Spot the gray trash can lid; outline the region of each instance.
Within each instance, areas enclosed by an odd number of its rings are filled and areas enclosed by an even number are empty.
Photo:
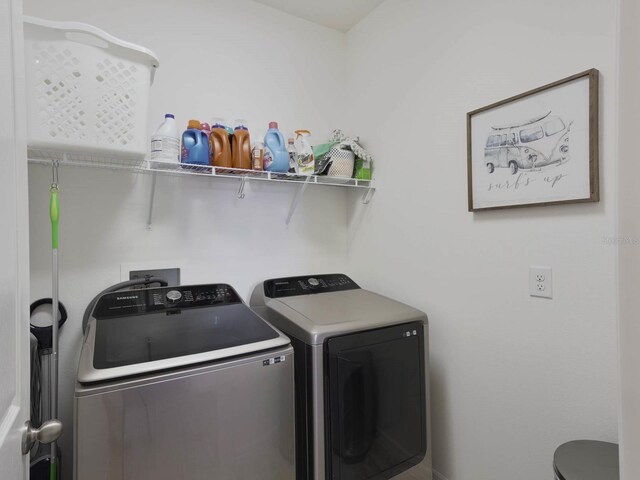
[[[613,443],[585,440],[578,440],[566,443],[557,448],[554,455],[554,469],[557,476],[560,480],[619,480],[619,468],[618,445]]]

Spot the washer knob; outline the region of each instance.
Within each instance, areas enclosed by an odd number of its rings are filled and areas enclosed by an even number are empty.
[[[312,277],[308,279],[308,283],[313,287],[315,287],[319,286],[320,282],[319,283],[318,279]]]
[[[182,294],[180,291],[176,290],[172,290],[168,292],[167,291],[166,297],[168,301],[168,302],[173,304],[179,302],[182,298]]]

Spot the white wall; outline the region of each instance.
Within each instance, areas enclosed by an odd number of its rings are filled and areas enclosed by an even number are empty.
[[[61,416],[67,427],[61,443],[65,457],[65,479],[70,479],[72,460],[72,394],[81,339],[81,317],[89,300],[104,288],[120,281],[120,263],[174,260],[182,267],[182,283],[229,282],[247,299],[254,283],[272,276],[343,270],[346,263],[347,196],[341,189],[309,187],[288,229],[284,224],[294,188],[287,185],[248,184],[245,200],[237,200],[238,181],[158,177],[153,231],[145,230],[151,177],[114,171],[62,167],[60,173],[61,192],[60,255],[60,298],[69,310],[70,319],[61,332]],[[124,0],[51,3],[45,0],[25,0],[25,13],[52,19],[78,20],[92,23],[121,38],[142,44],[155,52],[162,61],[151,96],[150,129],[155,128],[166,112],[173,112],[182,125],[190,118],[208,120],[215,116],[248,118],[252,132],[266,129],[268,120],[277,119],[285,131],[308,127],[320,141],[336,126],[333,122],[344,97],[344,35],[252,2],[213,0],[188,2]],[[30,207],[32,299],[50,296],[50,255],[48,206],[48,189],[51,182],[51,168],[30,166]]]
[[[618,156],[619,160],[618,183],[619,226],[618,231],[619,261],[618,283],[619,295],[620,394],[620,446],[622,479],[629,480],[640,478],[640,397],[640,349],[640,324],[637,319],[640,308],[640,297],[638,287],[640,283],[640,218],[638,214],[640,195],[637,185],[640,174],[637,151],[637,137],[640,126],[640,94],[637,87],[640,83],[640,58],[637,53],[637,47],[640,42],[640,32],[637,27],[640,22],[640,4],[635,0],[620,0],[620,13],[619,114]]]
[[[353,101],[349,126],[367,141],[376,158],[377,191],[368,209],[350,203],[349,270],[364,286],[398,298],[426,311],[430,319],[434,466],[450,480],[551,479],[552,452],[563,442],[581,437],[617,441],[616,414],[617,374],[616,370],[615,247],[605,240],[615,235],[615,25],[615,0],[576,0],[464,1],[388,0],[347,34],[349,75],[347,94]],[[465,112],[593,67],[601,70],[601,202],[592,204],[529,208],[471,214],[467,212]],[[528,296],[528,266],[545,264],[553,268],[554,300],[535,299]]]
[[[229,281],[246,297],[253,283],[265,277],[315,271],[347,271],[361,284],[424,309],[430,316],[433,387],[433,442],[435,467],[451,480],[550,478],[552,453],[561,442],[576,438],[616,439],[615,247],[605,240],[616,235],[615,220],[615,0],[593,0],[587,9],[580,0],[462,1],[388,0],[346,36],[247,1],[198,0],[189,4],[160,1],[65,2],[54,5],[44,0],[25,0],[26,13],[48,18],[83,20],[156,51],[162,63],[152,92],[151,129],[171,110],[183,124],[189,117],[246,117],[255,131],[274,117],[288,130],[307,126],[322,140],[349,105],[348,130],[360,135],[376,157],[377,192],[367,209],[341,190],[310,189],[288,230],[284,225],[292,187],[251,184],[245,200],[235,199],[236,182],[159,177],[153,231],[144,229],[151,177],[104,170],[62,168],[61,296],[72,316],[62,334],[62,419],[71,426],[71,395],[81,334],[80,317],[92,295],[120,279],[120,263],[176,259],[183,268],[183,282]],[[601,203],[467,214],[465,112],[591,67],[601,70]],[[33,165],[30,169],[32,299],[49,296],[48,168]],[[554,300],[548,301],[527,297],[528,266],[549,264],[554,270]],[[70,466],[71,440],[69,428],[62,443]],[[225,54],[207,53],[213,44]]]

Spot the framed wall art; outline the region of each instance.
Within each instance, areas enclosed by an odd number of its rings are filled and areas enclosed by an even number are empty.
[[[495,209],[583,202],[594,202],[599,200],[598,129],[598,70],[592,69],[467,113],[468,191],[468,210],[472,212]]]

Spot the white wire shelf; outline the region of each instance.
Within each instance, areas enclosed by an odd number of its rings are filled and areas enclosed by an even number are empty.
[[[64,152],[56,150],[28,148],[28,158],[30,162],[35,163],[49,165],[56,160],[60,165],[81,166],[115,169],[138,170],[144,168],[144,157],[138,156],[117,156],[97,153],[77,152],[72,151]]]
[[[62,165],[107,168],[116,170],[121,169],[133,172],[153,175],[147,223],[148,228],[151,229],[157,175],[193,176],[197,177],[234,179],[240,181],[237,198],[245,198],[245,186],[247,181],[258,181],[297,184],[297,188],[292,201],[286,220],[288,226],[304,192],[308,185],[318,185],[362,189],[366,190],[361,201],[367,205],[375,192],[374,181],[353,178],[333,177],[321,175],[299,175],[291,173],[281,173],[262,171],[187,164],[125,157],[120,158],[104,155],[81,153],[64,153],[48,150],[44,151],[30,148],[28,152],[28,158],[30,162],[45,165]]]
[[[149,172],[156,172],[171,175],[189,175],[230,178],[239,179],[243,177],[247,180],[270,181],[296,183],[304,183],[324,185],[344,187],[367,188],[372,188],[373,181],[352,178],[336,177],[332,177],[321,175],[299,175],[292,173],[282,173],[242,169],[218,167],[155,161],[145,161],[141,167]]]
[[[167,175],[213,177],[227,178],[252,180],[311,184],[344,187],[367,188],[373,188],[373,180],[327,176],[323,175],[299,175],[291,173],[282,173],[252,170],[219,167],[146,160],[139,158],[116,158],[106,155],[79,153],[65,153],[47,150],[30,149],[28,151],[28,158],[31,163],[50,165],[52,161],[57,161],[61,165],[77,166],[132,170],[141,173],[159,173]]]

